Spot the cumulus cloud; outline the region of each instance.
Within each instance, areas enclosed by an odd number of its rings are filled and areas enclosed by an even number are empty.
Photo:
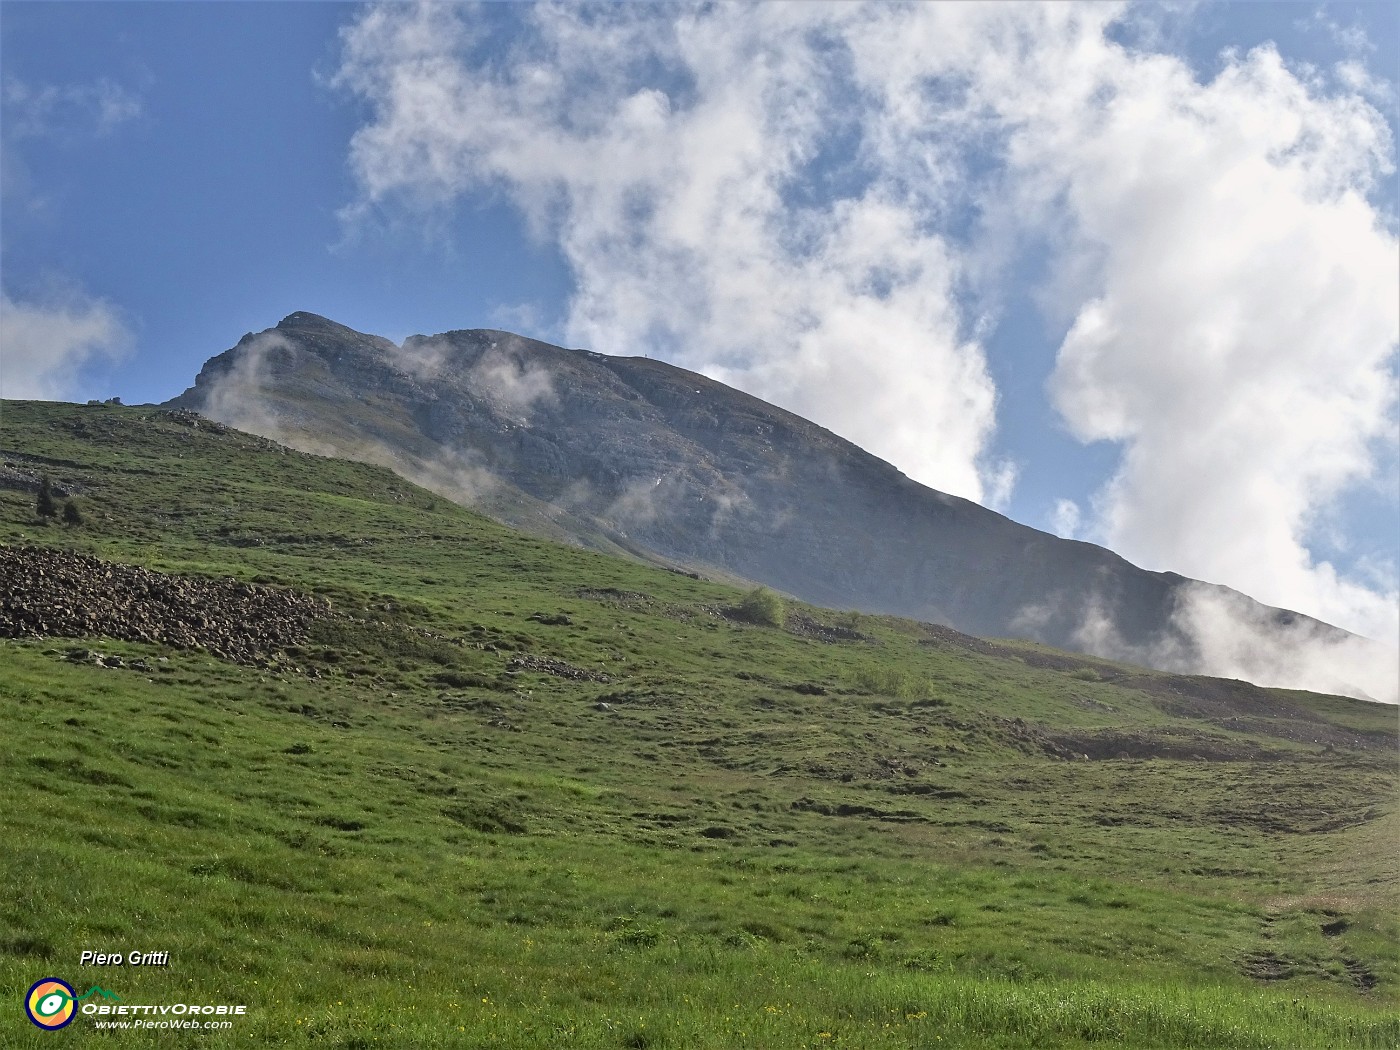
[[[1333,73],[1288,65],[1272,45],[1221,54],[1218,72],[1203,80],[1120,4],[530,6],[505,49],[473,10],[448,5],[374,6],[345,29],[337,85],[367,102],[371,116],[353,138],[350,161],[361,191],[347,218],[378,209],[440,210],[475,192],[513,200],[536,236],[556,242],[574,275],[566,335],[601,351],[660,355],[816,419],[934,486],[992,504],[1007,499],[1015,469],[991,456],[997,400],[981,340],[1006,297],[1004,264],[1027,244],[1046,249],[1050,275],[1040,300],[1064,333],[1048,393],[1074,436],[1121,446],[1117,471],[1083,513],[1062,505],[1056,523],[1110,545],[1136,562],[1219,582],[1394,644],[1400,600],[1393,587],[1345,574],[1313,555],[1308,542],[1340,497],[1394,465],[1397,241],[1374,197],[1392,168],[1393,145],[1360,39]],[[1205,632],[1216,619],[1183,613],[1182,628]]]
[[[1094,517],[1080,527],[1134,562],[1236,587],[1269,604],[1295,609],[1385,642],[1393,666],[1400,629],[1400,597],[1393,586],[1345,576],[1309,551],[1310,534],[1341,495],[1394,469],[1398,245],[1370,194],[1393,169],[1391,130],[1354,84],[1321,82],[1314,71],[1291,71],[1272,46],[1223,55],[1220,73],[1201,83],[1180,58],[1127,50],[1111,43],[1096,20],[1113,17],[1103,8],[1046,12],[1070,20],[1022,46],[1035,63],[1018,62],[1013,44],[1004,68],[978,73],[975,91],[1007,131],[1003,185],[1027,226],[1050,239],[1058,281],[1049,291],[1068,324],[1049,386],[1052,400],[1074,436],[1121,444],[1117,472],[1093,500]],[[1238,656],[1256,629],[1221,640],[1222,608],[1198,596],[1183,606],[1179,627],[1193,634],[1199,669],[1221,674],[1265,664],[1276,652],[1249,663]],[[1337,650],[1294,631],[1294,677],[1316,683],[1326,677],[1296,670],[1309,653],[1321,668],[1336,664]]]
[[[1397,634],[1397,596],[1341,577],[1332,565],[1315,561],[1306,543],[1321,512],[1349,487],[1375,479],[1396,433],[1394,355],[1399,325],[1397,243],[1366,194],[1390,168],[1390,134],[1381,116],[1355,94],[1327,94],[1290,73],[1272,47],[1230,58],[1215,80],[1201,85],[1173,58],[1146,64],[1105,46],[1088,65],[1085,104],[1106,84],[1115,86],[1111,99],[1077,112],[1068,98],[1047,130],[1026,125],[1014,138],[1017,162],[1060,207],[1064,251],[1092,259],[1071,299],[1078,303],[1050,382],[1053,401],[1076,437],[1122,443],[1120,468],[1096,501],[1101,538],[1132,560],[1236,587],[1270,604],[1296,608],[1361,633],[1393,641]]]
[[[12,299],[7,293],[0,293],[0,395],[15,399],[64,400],[78,396],[81,368],[94,362],[117,359],[126,351],[130,336],[118,310],[109,302],[74,291],[46,300]]]

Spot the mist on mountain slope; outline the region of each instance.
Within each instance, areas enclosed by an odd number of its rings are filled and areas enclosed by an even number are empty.
[[[684,442],[626,476],[603,478],[561,472],[568,456],[526,481],[500,473],[500,448],[435,435],[384,390],[356,389],[353,396],[369,407],[376,426],[347,427],[333,406],[347,394],[341,354],[322,348],[319,357],[306,357],[306,338],[295,325],[246,337],[221,372],[200,375],[198,408],[212,418],[308,452],[342,456],[382,465],[455,501],[492,513],[492,499],[519,484],[565,522],[591,521],[610,537],[770,584],[818,603],[935,619],[974,633],[1011,634],[1158,668],[1400,703],[1398,662],[1386,647],[1299,615],[1262,606],[1236,591],[1181,579],[1166,589],[1160,625],[1150,632],[1124,623],[1121,582],[1089,579],[1073,589],[1051,588],[1045,599],[1023,602],[1003,622],[955,615],[914,593],[895,601],[861,600],[860,563],[825,565],[830,581],[813,581],[770,559],[743,557],[736,547],[801,533],[805,505],[849,496],[836,459],[814,475],[799,446],[776,451],[765,462],[738,469],[696,443],[687,462]],[[453,432],[465,410],[450,392],[469,390],[479,414],[492,415],[496,445],[528,441],[551,451],[552,427],[578,382],[530,340],[506,333],[471,332],[407,339],[402,346],[371,336],[355,352],[399,379],[425,401],[420,414]],[[727,387],[690,390],[676,378],[690,375],[656,362],[646,363],[675,386],[651,390],[652,399],[692,398],[691,410]],[[974,569],[980,587],[997,591],[1021,568],[983,561]],[[891,485],[962,505],[913,483],[871,456],[869,468],[889,472]],[[548,347],[577,367],[626,360]],[[957,550],[937,552],[916,544],[910,563],[935,555],[945,572],[958,564]],[[782,496],[755,501],[744,478]],[[1069,544],[1025,528],[1038,544]],[[832,551],[830,561],[848,561],[852,551]],[[776,561],[802,556],[782,547]],[[291,378],[286,370],[297,361],[304,373]]]

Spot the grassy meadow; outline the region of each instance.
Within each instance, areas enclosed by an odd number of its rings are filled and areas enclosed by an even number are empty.
[[[0,544],[62,547],[170,573],[225,577],[312,592],[331,605],[306,642],[256,664],[234,664],[203,652],[101,638],[0,638],[0,988],[0,1045],[200,1046],[710,1048],[749,1047],[1392,1047],[1400,1045],[1400,816],[1394,707],[1173,676],[1013,642],[985,643],[910,621],[745,598],[745,591],[520,535],[373,467],[294,453],[248,435],[183,424],[154,409],[6,402],[0,410],[0,458],[13,477],[38,471],[75,496],[84,524],[39,521],[31,489],[0,487]],[[22,1008],[26,988],[46,976],[111,990],[128,1003],[246,1003],[248,1012],[224,1032],[103,1031],[85,1015],[57,1034],[32,1026]],[[169,951],[168,967],[79,967],[81,951]]]

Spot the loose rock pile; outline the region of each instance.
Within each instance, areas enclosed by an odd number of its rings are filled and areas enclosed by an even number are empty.
[[[227,433],[231,428],[219,422],[209,419],[194,411],[187,409],[175,409],[160,413],[162,416],[172,422],[195,429],[203,429],[218,434]]]
[[[33,493],[38,491],[46,473],[36,468],[31,468],[20,462],[0,461],[0,488]],[[65,498],[85,491],[85,486],[67,478],[50,476],[53,493],[57,498]]]
[[[203,649],[220,658],[253,664],[290,646],[305,643],[311,623],[328,615],[328,602],[295,591],[258,586],[235,580],[170,575],[72,552],[38,547],[0,547],[0,637],[48,636],[75,637],[101,636],[186,649]]]
[[[577,667],[562,660],[530,654],[525,654],[511,659],[506,667],[510,671],[535,671],[575,681],[587,681],[610,682],[610,675]]]

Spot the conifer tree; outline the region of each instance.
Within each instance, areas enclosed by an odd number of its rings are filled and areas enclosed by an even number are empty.
[[[46,475],[42,480],[36,499],[36,512],[40,518],[55,518],[59,512],[54,497],[51,479]]]
[[[75,501],[70,499],[65,502],[63,513],[63,521],[68,525],[75,526],[83,524],[83,517]]]

